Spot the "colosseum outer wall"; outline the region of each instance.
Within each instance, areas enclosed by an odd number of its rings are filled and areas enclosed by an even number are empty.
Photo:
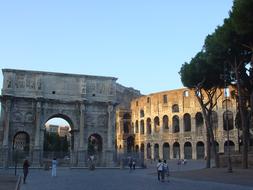
[[[131,120],[135,145],[134,144],[135,149],[142,151],[145,159],[156,159],[160,158],[167,159],[203,159],[206,155],[206,131],[202,114],[201,109],[193,91],[185,88],[174,90],[161,92],[152,94],[135,99],[131,103]],[[238,151],[239,147],[238,139],[239,131],[235,128],[234,123],[236,112],[236,103],[229,93],[226,98],[222,89],[222,94],[219,98],[213,114],[214,134],[219,153],[224,153],[226,150],[227,132],[224,126],[224,114],[228,113],[230,145],[232,151]]]

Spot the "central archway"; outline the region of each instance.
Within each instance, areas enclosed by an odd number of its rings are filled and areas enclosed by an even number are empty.
[[[54,114],[48,118],[44,125],[44,129],[43,148],[43,159],[44,161],[48,160],[48,161],[54,158],[57,158],[58,162],[58,164],[62,166],[66,166],[70,164],[72,155],[71,153],[74,147],[74,138],[72,133],[70,129],[74,127],[69,117],[65,115],[61,114]]]

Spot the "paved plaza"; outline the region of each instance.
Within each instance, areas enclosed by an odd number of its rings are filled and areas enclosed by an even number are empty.
[[[220,181],[214,180],[210,177],[215,170],[211,169],[209,175],[208,175],[205,169],[192,171],[193,175],[189,175],[190,171],[189,170],[193,168],[198,169],[203,166],[204,163],[193,162],[179,167],[174,163],[169,163],[172,171],[171,174],[170,182],[165,182],[163,183],[158,181],[155,171],[154,163],[150,165],[148,169],[138,169],[131,172],[127,169],[97,169],[93,171],[86,169],[80,169],[58,168],[57,177],[51,177],[51,171],[47,171],[40,169],[31,169],[27,180],[27,184],[21,184],[21,190],[71,190],[69,189],[78,190],[119,190],[127,190],[131,189],[146,190],[167,189],[180,190],[211,190],[215,189],[220,190],[224,189],[235,190],[248,190],[253,189],[252,183],[241,183],[241,185],[233,184],[233,181],[225,180],[223,183],[222,178]],[[209,176],[209,178],[203,178],[203,175]],[[223,173],[223,177],[228,175],[224,172]],[[18,170],[19,174],[21,174],[22,170]],[[199,173],[199,179],[197,178]]]

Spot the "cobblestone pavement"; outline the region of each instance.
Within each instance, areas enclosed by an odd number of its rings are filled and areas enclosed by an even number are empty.
[[[50,171],[38,170],[31,170],[27,180],[27,184],[22,184],[21,190],[83,190],[127,190],[131,189],[146,190],[167,189],[167,188],[175,190],[204,190],[202,189],[209,190],[217,189],[221,190],[225,189],[234,190],[248,190],[253,189],[253,187],[247,186],[228,184],[206,181],[187,180],[185,179],[172,177],[169,183],[167,182],[162,183],[158,181],[156,175],[153,173],[149,173],[149,170],[144,170],[142,169],[136,170],[130,173],[127,169],[123,170],[115,169],[96,169],[95,171],[91,171],[86,169],[58,169],[57,173],[57,177],[51,177]]]

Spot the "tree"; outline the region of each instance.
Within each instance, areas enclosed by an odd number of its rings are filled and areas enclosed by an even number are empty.
[[[239,55],[236,56],[240,58],[235,59],[235,63],[237,66],[236,74],[238,90],[239,102],[239,107],[241,122],[243,133],[243,149],[242,154],[243,158],[242,162],[243,168],[248,168],[248,150],[249,134],[250,116],[252,119],[253,111],[252,112],[253,104],[253,88],[252,90],[253,82],[253,73],[252,69],[253,59],[253,13],[253,0],[235,0],[230,14],[231,21],[236,32],[240,37],[239,46],[238,44],[237,48],[242,50]],[[248,102],[250,102],[251,112],[248,111]],[[249,69],[246,68],[246,65],[250,65]]]
[[[189,88],[194,90],[197,99],[201,107],[204,116],[205,124],[207,131],[207,160],[206,167],[210,169],[210,157],[211,159],[210,142],[212,145],[213,151],[215,155],[215,161],[216,167],[219,167],[219,157],[217,153],[212,124],[213,126],[212,119],[212,112],[217,103],[217,99],[221,96],[221,92],[218,92],[220,88],[223,84],[223,82],[220,78],[220,74],[222,69],[219,65],[211,63],[213,62],[208,62],[208,58],[207,54],[203,51],[201,51],[192,59],[190,63],[186,63],[181,67],[180,74],[183,85]]]

